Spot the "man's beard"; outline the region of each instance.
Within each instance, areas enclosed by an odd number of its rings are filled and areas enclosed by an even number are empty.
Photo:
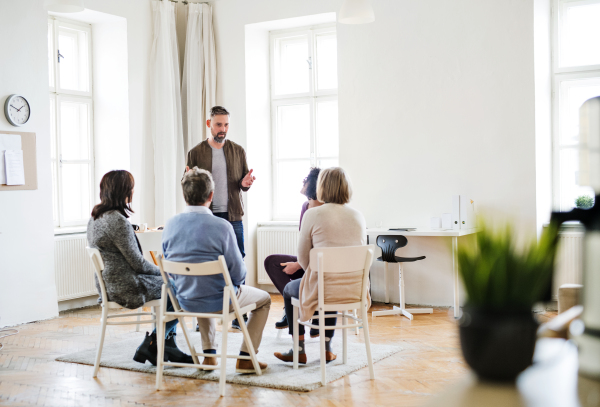
[[[213,140],[218,143],[222,143],[224,142],[226,137],[226,133],[218,133],[217,135],[213,135]]]

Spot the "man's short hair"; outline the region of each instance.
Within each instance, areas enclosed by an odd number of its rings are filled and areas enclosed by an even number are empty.
[[[182,187],[184,198],[187,204],[191,206],[198,206],[202,205],[208,201],[211,192],[213,192],[215,187],[211,172],[195,167],[185,174],[182,180]]]
[[[352,188],[350,180],[344,170],[340,167],[332,167],[321,170],[318,177],[317,186],[317,198],[320,202],[327,203],[345,204],[349,202],[352,196]]]
[[[229,116],[230,114],[224,107],[220,106],[215,106],[211,108],[211,110],[210,114],[211,118],[217,115],[227,115]]]

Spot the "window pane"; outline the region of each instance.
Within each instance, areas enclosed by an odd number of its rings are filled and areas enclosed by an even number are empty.
[[[277,95],[300,93],[304,93],[309,91],[309,59],[308,36],[298,36],[296,37],[275,39],[275,56],[274,60],[275,70],[275,91]]]
[[[60,129],[61,151],[63,160],[85,160],[89,159],[90,123],[90,105],[84,102],[66,101],[60,101]]]
[[[299,219],[302,204],[306,201],[306,197],[299,192],[303,186],[303,180],[308,175],[310,168],[310,160],[298,160],[296,161],[288,161],[278,162],[276,170],[275,206],[277,217],[293,220]]]
[[[317,69],[317,89],[321,90],[328,89],[337,89],[337,41],[335,33],[316,35],[316,47]]]
[[[56,159],[56,111],[55,98],[52,94],[50,97],[50,126],[51,148],[51,159]]]
[[[310,158],[310,104],[299,104],[300,105],[277,106],[277,113],[276,132],[277,142],[277,158]]]
[[[86,92],[90,90],[89,83],[89,63],[88,36],[86,31],[60,27],[58,37],[59,64],[60,86],[62,89],[66,89]]]
[[[573,145],[579,142],[579,109],[584,102],[593,97],[600,95],[600,78],[593,78],[591,79],[580,79],[576,80],[562,81],[560,85],[560,110],[559,114],[560,132],[560,145]]]
[[[49,87],[55,87],[54,78],[54,56],[55,58],[53,43],[53,23],[48,21],[48,55],[49,77]]]
[[[62,191],[61,198],[63,210],[63,221],[70,222],[84,221],[88,219],[90,215],[90,179],[89,164],[62,164],[61,171],[61,187]]]
[[[317,157],[337,157],[339,154],[339,143],[338,120],[338,104],[337,100],[325,101],[317,102],[316,134],[317,136]]]
[[[560,151],[560,209],[562,211],[567,211],[575,207],[575,201],[578,196],[585,195],[595,197],[594,190],[588,186],[579,186],[579,152],[577,148],[565,148]]]
[[[566,5],[562,7],[563,12],[560,17],[562,22],[560,33],[560,67],[600,64],[600,4],[588,4],[586,5]]]

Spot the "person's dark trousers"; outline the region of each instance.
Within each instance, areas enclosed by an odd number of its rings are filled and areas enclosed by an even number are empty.
[[[243,221],[230,221],[233,227],[237,242],[242,258],[245,258],[244,237]],[[229,221],[228,212],[222,212],[218,213],[212,213],[216,216],[224,219]]]
[[[264,262],[265,269],[271,280],[279,292],[283,295],[284,288],[290,281],[294,280],[301,279],[305,272],[302,268],[291,275],[289,275],[283,272],[284,266],[281,266],[281,263],[293,262],[297,262],[297,257],[289,255],[275,254],[267,257]]]
[[[290,321],[293,321],[293,308],[291,300],[293,298],[299,298],[299,290],[301,279],[297,279],[292,281],[288,283],[283,291],[283,295],[286,315],[289,322],[289,331],[290,335],[293,335],[293,323]],[[337,318],[325,318],[325,326],[336,326]],[[333,338],[335,330],[325,330],[325,336],[329,338]],[[304,326],[299,323],[299,335],[304,335]],[[335,311],[330,311],[325,314],[335,314]],[[318,315],[318,312],[315,312],[315,315]],[[313,325],[315,322],[313,320]]]

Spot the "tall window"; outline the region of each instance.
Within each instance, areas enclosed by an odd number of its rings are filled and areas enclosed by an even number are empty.
[[[600,0],[553,0],[553,90],[554,175],[554,205],[562,210],[568,210],[574,207],[576,198],[583,195],[593,196],[595,192],[589,187],[579,185],[579,109],[585,101],[600,94]]]
[[[273,220],[296,220],[301,206],[305,199],[300,193],[303,178],[308,174],[310,167],[318,166],[324,168],[338,165],[339,147],[338,124],[337,69],[337,40],[335,26],[321,27],[271,33],[271,105],[273,141],[272,145],[273,191]]]
[[[51,152],[54,218],[55,227],[63,227],[85,225],[89,218],[93,199],[94,181],[92,97],[91,30],[89,25],[51,18],[48,22],[48,49],[51,131]]]

